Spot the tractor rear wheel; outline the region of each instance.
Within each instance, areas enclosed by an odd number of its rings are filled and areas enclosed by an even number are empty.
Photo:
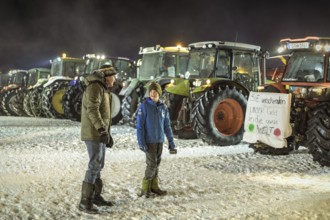
[[[307,139],[306,145],[313,157],[313,160],[318,162],[322,166],[330,166],[330,103],[325,103],[320,105],[315,109],[311,111],[309,115],[309,119],[307,123],[308,130],[306,131]]]
[[[2,103],[3,109],[5,113],[9,116],[26,116],[26,115],[23,110],[23,97],[24,93],[18,89],[13,89],[8,91],[4,94],[4,95]]]
[[[44,112],[48,118],[64,118],[64,111],[62,103],[62,99],[67,87],[68,87],[69,83],[69,81],[55,81],[54,83],[45,88],[44,89],[42,95],[42,108]]]
[[[24,96],[23,103],[23,109],[25,113],[26,114],[30,117],[34,117],[34,116],[31,110],[30,99],[30,95],[32,91],[33,90],[30,90],[26,92]]]
[[[17,89],[13,90],[9,90],[4,93],[3,96],[1,105],[2,105],[3,112],[8,116],[19,116],[17,112],[14,108],[15,105],[13,104],[16,102],[17,96],[16,92]]]
[[[62,102],[64,110],[64,113],[65,117],[74,121],[80,121],[81,119],[81,111],[82,99],[83,91],[77,86],[69,86],[66,90],[64,95],[63,96]]]
[[[192,110],[193,120],[193,125],[198,137],[210,145],[224,146],[237,144],[242,140],[244,128],[244,118],[247,104],[247,100],[241,92],[237,91],[235,87],[231,88],[227,87],[222,89],[219,85],[218,89],[209,90],[196,100],[196,103]]]
[[[34,88],[30,94],[30,96],[29,100],[32,114],[36,117],[45,117],[45,115],[42,108],[42,86],[41,86],[37,88]]]

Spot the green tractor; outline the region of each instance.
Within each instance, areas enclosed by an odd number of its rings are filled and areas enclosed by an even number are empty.
[[[260,86],[260,92],[267,97],[267,92],[276,93],[291,94],[291,98],[290,117],[286,123],[292,126],[292,134],[286,138],[286,146],[280,147],[271,146],[261,142],[251,143],[250,147],[261,154],[274,155],[280,155],[287,154],[301,146],[307,147],[312,155],[314,160],[323,166],[330,166],[330,37],[304,37],[306,38],[292,39],[288,38],[280,40],[279,54],[281,55],[286,51],[289,55],[281,81],[271,84]]]
[[[25,116],[23,109],[24,89],[26,88],[28,79],[28,74],[26,70],[18,70],[14,69],[16,70],[10,70],[8,74],[11,78],[11,79],[8,85],[2,89],[1,102],[2,109],[7,116]]]
[[[81,58],[75,58],[67,57],[64,53],[63,56],[55,59],[50,62],[52,63],[51,70],[51,78],[49,78],[48,82],[43,85],[42,98],[42,109],[47,118],[65,118],[63,105],[62,100],[66,90],[69,85],[70,81],[71,81],[82,72],[85,66],[85,61]]]
[[[23,109],[26,114],[31,117],[40,116],[39,112],[41,112],[40,97],[42,96],[38,95],[42,90],[42,85],[47,82],[50,76],[50,69],[44,68],[33,68],[29,70],[28,71],[28,81],[26,90],[24,96],[23,105]]]
[[[175,47],[162,47],[159,45],[152,47],[140,48],[139,54],[143,56],[142,57],[138,64],[137,78],[126,80],[124,88],[120,91],[119,95],[124,96],[122,107],[123,122],[135,127],[136,122],[136,113],[139,102],[140,103],[148,96],[147,91],[147,86],[150,81],[157,81],[161,86],[164,92],[166,86],[170,83],[172,78],[183,76],[186,70],[188,57],[188,52],[187,48],[179,46]]]
[[[70,120],[80,121],[81,115],[81,107],[82,95],[85,87],[84,82],[84,77],[91,74],[105,64],[111,65],[116,69],[117,73],[116,77],[116,81],[111,91],[112,93],[112,111],[111,109],[112,117],[112,125],[116,124],[122,119],[121,110],[121,104],[122,98],[119,93],[123,86],[123,82],[128,79],[135,76],[135,68],[134,61],[128,58],[122,57],[111,57],[102,55],[88,54],[83,57],[86,61],[86,65],[83,73],[70,82],[70,85],[67,89],[63,97],[62,101],[64,108],[64,112],[67,118],[72,119]]]
[[[264,54],[259,46],[235,42],[211,41],[194,43],[189,45],[189,57],[188,68],[184,78],[175,78],[166,88],[166,103],[172,113],[171,118],[171,123],[175,133],[180,138],[195,138],[196,136],[211,145],[224,146],[237,144],[242,140],[243,132],[244,118],[248,96],[250,91],[255,91],[260,84],[262,79],[261,68],[264,64]]]

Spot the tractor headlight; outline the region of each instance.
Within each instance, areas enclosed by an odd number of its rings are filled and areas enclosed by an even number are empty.
[[[193,82],[193,85],[197,87],[201,86],[202,81],[197,79]]]

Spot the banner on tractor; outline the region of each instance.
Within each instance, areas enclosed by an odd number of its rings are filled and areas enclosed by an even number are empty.
[[[264,143],[272,147],[276,148],[280,148],[287,147],[287,143],[286,138],[290,136],[292,131],[290,120],[291,94],[270,93],[262,92],[250,92],[246,111],[244,128],[245,130],[243,137],[243,141],[250,143],[256,143],[259,141]]]

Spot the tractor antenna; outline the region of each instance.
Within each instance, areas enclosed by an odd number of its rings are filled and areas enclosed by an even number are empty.
[[[235,41],[236,43],[238,40],[238,32],[236,32]]]

